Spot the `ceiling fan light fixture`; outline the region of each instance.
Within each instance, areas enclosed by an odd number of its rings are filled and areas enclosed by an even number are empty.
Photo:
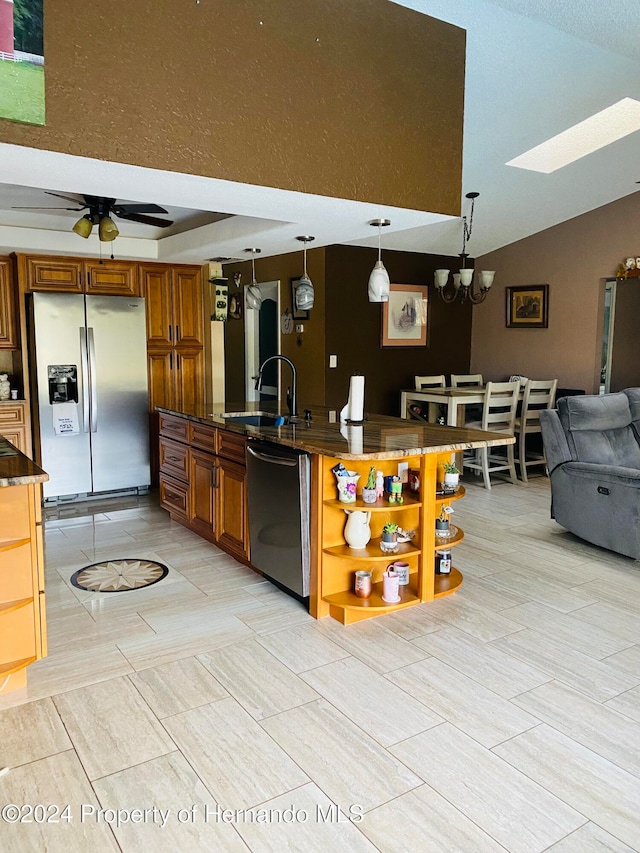
[[[105,216],[100,219],[99,228],[99,239],[103,242],[109,242],[115,240],[119,233],[119,231],[114,221],[109,216]]]
[[[76,222],[72,228],[73,232],[86,239],[90,236],[93,228],[93,223],[91,218],[89,215],[85,215]]]

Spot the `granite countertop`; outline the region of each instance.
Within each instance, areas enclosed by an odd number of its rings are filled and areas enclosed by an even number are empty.
[[[50,477],[42,469],[5,439],[0,436],[0,487],[7,487],[47,481]]]
[[[300,449],[313,454],[320,454],[342,459],[360,460],[373,459],[394,459],[410,455],[418,455],[513,443],[516,439],[507,435],[460,427],[451,427],[380,415],[370,414],[361,426],[329,421],[329,408],[308,404],[299,404],[300,422],[279,427],[271,426],[254,426],[231,422],[222,415],[229,412],[248,414],[259,412],[288,415],[286,410],[278,401],[217,404],[207,407],[200,405],[178,409],[158,407],[157,411],[218,427],[251,438],[260,439]],[[312,421],[306,422],[302,416],[306,407],[312,411]]]

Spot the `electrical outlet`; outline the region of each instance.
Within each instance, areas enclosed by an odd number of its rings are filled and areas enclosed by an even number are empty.
[[[329,423],[336,423],[337,419],[337,410],[330,410],[328,413],[328,419]]]
[[[296,324],[295,328],[295,332],[298,334],[300,334],[304,332],[304,325],[302,324]]]
[[[400,477],[401,482],[406,484],[408,481],[408,462],[400,462],[397,467],[398,471],[398,477]]]
[[[337,368],[337,365],[338,359],[337,355],[330,355],[329,358],[329,368]]]

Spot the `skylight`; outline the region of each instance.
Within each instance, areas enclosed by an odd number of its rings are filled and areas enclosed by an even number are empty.
[[[506,165],[549,174],[640,129],[640,101],[630,98],[625,98],[595,114],[507,162]]]

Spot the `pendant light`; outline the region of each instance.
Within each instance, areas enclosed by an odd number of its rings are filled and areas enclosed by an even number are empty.
[[[244,251],[252,254],[252,278],[251,282],[246,289],[246,304],[247,308],[258,310],[261,308],[262,302],[262,296],[256,279],[255,266],[255,256],[261,253],[261,248],[248,248]]]
[[[306,259],[307,243],[311,242],[316,238],[313,236],[299,236],[295,239],[304,243],[303,260],[303,274],[299,280],[295,293],[295,309],[302,311],[306,311],[314,307],[315,298],[314,286],[307,273],[307,264]]]
[[[378,259],[370,275],[368,283],[368,298],[370,302],[388,302],[390,289],[390,281],[388,273],[381,259],[381,228],[391,224],[389,219],[377,219],[370,222],[369,224],[378,228]]]

